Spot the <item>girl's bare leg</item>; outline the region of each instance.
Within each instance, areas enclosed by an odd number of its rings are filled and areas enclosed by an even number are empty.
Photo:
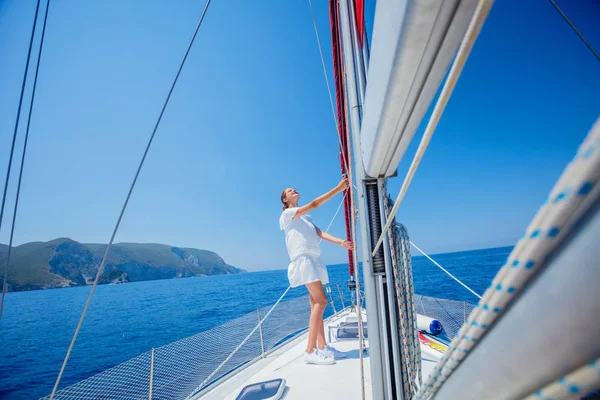
[[[321,281],[316,281],[306,284],[306,286],[310,294],[311,305],[311,311],[309,323],[309,327],[308,342],[306,351],[311,354],[316,347],[317,349],[317,341],[319,338],[319,346],[322,350],[325,346],[325,341],[323,321],[323,314],[327,304],[327,300]]]

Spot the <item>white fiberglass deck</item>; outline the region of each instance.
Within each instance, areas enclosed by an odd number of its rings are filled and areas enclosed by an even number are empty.
[[[287,400],[306,399],[336,398],[352,400],[361,399],[360,366],[359,340],[342,340],[331,343],[338,349],[348,353],[348,357],[337,361],[334,365],[327,366],[309,365],[304,362],[303,356],[306,346],[307,334],[304,333],[258,361],[230,376],[223,378],[222,382],[209,391],[202,394],[198,399],[207,400],[235,400],[242,389],[249,384],[280,378],[286,379],[286,390],[283,398]],[[366,399],[372,399],[371,390],[371,380],[368,350],[364,356],[364,370]],[[436,363],[438,356],[431,354],[426,347],[423,351],[423,375],[426,376]],[[329,326],[334,326],[343,321],[349,316],[357,314],[347,311],[342,312],[326,321],[325,333],[327,337]],[[368,349],[368,339],[365,343]]]

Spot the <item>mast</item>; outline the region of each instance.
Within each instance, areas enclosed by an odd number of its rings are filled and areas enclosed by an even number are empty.
[[[366,70],[365,49],[361,46],[357,29],[356,13],[353,0],[339,0],[339,14],[341,22],[341,29],[345,70],[347,103],[350,119],[354,159],[354,172],[356,177],[357,193],[356,202],[360,224],[359,232],[361,240],[364,291],[367,298],[366,304],[369,332],[369,351],[373,399],[402,399],[401,379],[399,379],[400,367],[398,363],[399,351],[397,344],[397,332],[393,295],[393,284],[391,291],[386,281],[385,245],[373,258],[371,255],[374,243],[381,233],[383,204],[377,180],[366,175],[362,158],[360,131],[366,87]]]

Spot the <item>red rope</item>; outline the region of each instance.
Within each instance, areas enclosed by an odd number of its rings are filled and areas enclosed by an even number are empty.
[[[337,119],[338,125],[338,133],[340,140],[340,162],[342,175],[348,175],[346,162],[350,162],[349,147],[347,141],[347,127],[345,115],[346,105],[345,90],[343,78],[342,45],[340,38],[340,25],[339,14],[337,9],[336,0],[330,0],[329,4],[330,12],[330,22],[332,41],[332,50],[334,73],[334,78],[336,89]],[[346,230],[346,240],[352,240],[351,219],[352,206],[351,199],[351,193],[345,193],[344,206],[344,215]],[[348,249],[348,255],[349,272],[352,277],[354,274],[353,251]],[[346,190],[352,190],[352,182],[350,182],[350,187]]]
[[[356,0],[354,1],[356,13],[356,19],[357,29],[359,44],[361,48],[363,47],[364,35],[364,0]]]

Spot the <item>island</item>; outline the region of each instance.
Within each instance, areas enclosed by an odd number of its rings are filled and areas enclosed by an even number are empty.
[[[9,291],[18,291],[92,285],[107,247],[107,244],[83,244],[68,238],[60,238],[46,242],[33,242],[20,245],[12,248],[7,282]],[[113,284],[140,281],[243,273],[247,271],[227,264],[219,255],[211,251],[192,248],[181,248],[163,244],[131,243],[119,243],[112,245],[102,274],[99,279],[99,284]],[[8,251],[8,246],[0,243],[0,271],[4,272]]]

